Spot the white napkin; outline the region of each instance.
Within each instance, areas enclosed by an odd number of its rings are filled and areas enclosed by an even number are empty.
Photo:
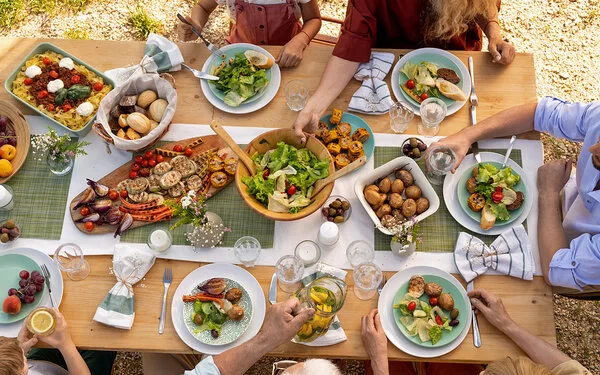
[[[371,57],[369,62],[360,64],[354,76],[355,79],[363,82],[361,86],[354,94],[349,103],[348,108],[349,111],[370,114],[384,114],[388,112],[393,102],[390,95],[390,91],[388,85],[383,81],[390,69],[395,58],[394,54],[382,52],[372,52]]]
[[[336,315],[326,334],[311,342],[300,342],[293,339],[293,342],[309,346],[327,346],[336,344],[347,340],[347,337],[341,325],[341,323]],[[315,266],[316,271],[302,279],[302,282],[305,286],[317,278],[328,275],[336,277],[344,281],[347,273],[347,272],[341,269],[321,263],[319,263]]]
[[[466,281],[470,282],[478,276],[484,273],[489,269],[511,276],[527,280],[532,280],[535,266],[533,261],[530,242],[527,233],[521,224],[508,230],[499,235],[488,248],[480,239],[462,231],[458,237],[454,252],[454,258],[456,266],[458,270]]]
[[[131,329],[135,316],[135,311],[133,286],[143,278],[153,265],[155,260],[155,255],[148,250],[142,249],[138,250],[123,244],[116,244],[113,257],[113,272],[117,279],[117,283],[108,293],[96,311],[93,320],[111,326],[122,329]]]

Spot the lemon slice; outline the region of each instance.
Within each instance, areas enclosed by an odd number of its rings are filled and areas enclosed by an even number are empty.
[[[53,329],[55,325],[55,320],[53,315],[48,311],[44,309],[39,309],[41,310],[34,311],[30,319],[29,326],[30,330],[35,334],[44,335],[49,334]]]
[[[251,50],[247,50],[244,54],[250,63],[255,66],[266,69],[271,67],[275,63],[272,59],[266,55],[257,51]]]
[[[466,96],[459,87],[452,83],[443,79],[436,79],[436,85],[440,92],[445,96],[451,99],[458,101],[462,101],[466,100]]]

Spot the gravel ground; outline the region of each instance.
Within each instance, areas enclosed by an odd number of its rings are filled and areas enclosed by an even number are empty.
[[[534,53],[538,92],[537,96],[553,95],[572,101],[590,101],[598,99],[600,92],[600,67],[596,62],[600,55],[600,0],[512,0],[503,2],[500,19],[505,37],[516,46],[517,51]],[[66,32],[75,29],[82,29],[86,31],[90,39],[135,40],[134,30],[127,23],[128,16],[137,6],[141,6],[154,18],[162,22],[162,33],[173,40],[177,40],[175,13],[189,13],[195,0],[103,0],[93,2],[84,10],[75,14],[59,15],[51,18],[41,15],[29,14],[26,21],[7,31],[0,31],[3,36],[63,38]],[[554,310],[559,348],[583,364],[593,373],[600,374],[600,302],[580,301],[554,295]],[[545,134],[542,138],[545,161],[566,157],[577,159],[581,144],[555,139]],[[222,42],[228,30],[228,22],[224,11],[219,9],[211,15],[205,34],[216,44]],[[142,375],[139,353],[119,353],[114,375]],[[345,14],[346,0],[319,0],[322,15],[342,19]],[[252,375],[270,373],[270,366],[274,358],[264,358],[247,373]],[[347,361],[344,374],[363,374],[362,361]],[[336,36],[339,32],[339,25],[324,22],[321,33]]]

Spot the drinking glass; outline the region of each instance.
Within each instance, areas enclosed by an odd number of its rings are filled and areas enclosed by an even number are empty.
[[[255,238],[251,236],[245,236],[238,239],[234,245],[234,251],[236,255],[242,264],[246,267],[253,267],[255,264],[260,254],[261,248],[260,242]]]
[[[314,264],[319,260],[321,255],[321,251],[319,245],[313,241],[309,240],[304,240],[297,245],[294,252],[295,256],[302,260],[305,267],[310,266]]]
[[[447,113],[447,106],[442,100],[434,97],[432,97],[423,101],[420,106],[421,122],[418,127],[418,133],[424,136],[430,137],[438,134],[439,130],[439,125],[445,117]]]
[[[286,85],[284,89],[284,93],[288,107],[294,111],[298,111],[302,110],[305,106],[308,98],[309,91],[301,80],[290,80]]]
[[[278,260],[275,267],[279,286],[281,290],[287,293],[293,293],[302,287],[301,279],[302,279],[304,271],[304,264],[301,259],[293,255],[287,255]]]
[[[159,228],[152,231],[149,235],[147,239],[147,244],[151,250],[160,253],[167,251],[171,246],[173,241],[173,237],[170,230],[167,228]]]
[[[452,170],[456,160],[455,152],[449,147],[444,145],[440,145],[430,149],[428,157],[426,161],[427,167],[427,177],[431,184],[436,185],[442,185],[445,175]]]
[[[364,262],[370,262],[374,257],[374,249],[365,241],[361,240],[357,240],[350,243],[348,247],[346,252],[347,258],[350,264],[353,268]]]
[[[403,133],[406,131],[414,117],[414,113],[409,107],[404,104],[400,102],[394,102],[391,106],[389,112],[390,122],[390,126],[392,130],[396,133]]]
[[[362,300],[366,300],[370,299],[377,294],[377,290],[383,278],[383,274],[380,268],[376,264],[369,262],[358,264],[358,266],[353,271],[354,286],[353,290],[356,297]]]
[[[69,279],[76,281],[84,280],[90,274],[90,267],[88,262],[84,259],[84,255],[81,248],[77,245],[73,243],[67,243],[59,246],[54,253],[54,260],[62,271],[66,273]]]

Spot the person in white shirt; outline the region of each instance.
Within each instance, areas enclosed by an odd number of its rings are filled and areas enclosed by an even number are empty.
[[[557,160],[544,165],[538,169],[538,204],[539,208],[538,231],[538,240],[542,270],[545,280],[549,285],[560,287],[557,292],[565,294],[585,294],[589,296],[600,296],[600,102],[589,103],[570,103],[556,98],[546,97],[538,103],[532,103],[508,109],[477,124],[441,140],[439,143],[448,145],[455,151],[457,158],[453,173],[463,159],[472,143],[483,139],[513,135],[533,130],[549,133],[553,136],[584,143],[577,165],[576,177],[571,179],[572,160]],[[565,197],[561,201],[561,191]]]

